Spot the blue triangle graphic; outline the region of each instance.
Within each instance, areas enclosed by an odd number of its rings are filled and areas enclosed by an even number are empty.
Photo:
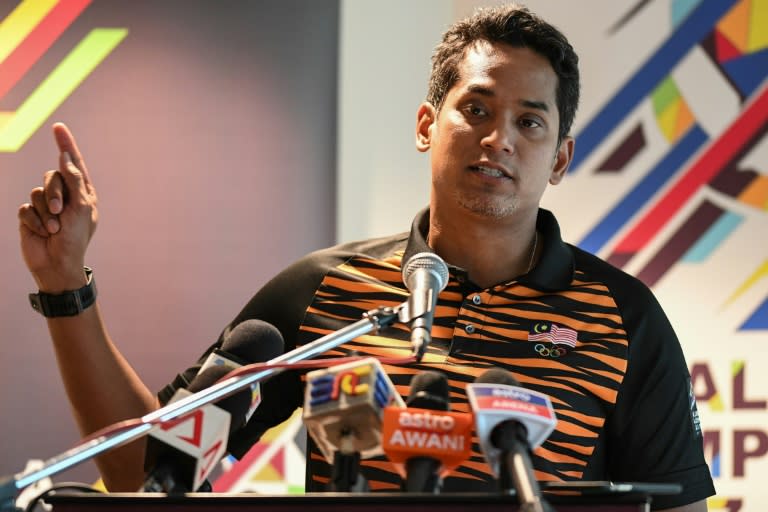
[[[740,331],[749,330],[763,330],[768,329],[768,297],[753,313],[739,329]]]
[[[725,72],[739,89],[744,97],[750,96],[764,80],[768,74],[768,49],[764,49],[723,63],[722,67]]]

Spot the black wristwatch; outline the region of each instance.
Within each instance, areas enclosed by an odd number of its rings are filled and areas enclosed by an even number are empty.
[[[85,274],[87,279],[87,284],[81,288],[76,290],[64,292],[60,294],[50,294],[42,292],[28,294],[31,307],[45,317],[50,318],[68,316],[76,316],[89,307],[95,302],[97,292],[92,270],[88,267],[84,267]]]

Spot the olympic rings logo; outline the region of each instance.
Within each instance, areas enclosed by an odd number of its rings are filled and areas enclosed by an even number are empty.
[[[545,357],[558,358],[566,354],[567,350],[563,348],[558,347],[549,348],[540,343],[534,346],[534,349],[540,356]]]

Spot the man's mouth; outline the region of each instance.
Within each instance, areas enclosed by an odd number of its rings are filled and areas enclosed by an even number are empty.
[[[497,178],[502,178],[507,177],[505,173],[500,170],[496,168],[485,166],[479,165],[481,166],[470,166],[470,169],[486,176]]]

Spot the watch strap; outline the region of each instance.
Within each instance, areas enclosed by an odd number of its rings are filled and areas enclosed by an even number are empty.
[[[76,290],[68,291],[58,294],[51,294],[43,292],[33,293],[29,293],[29,300],[32,308],[47,318],[51,318],[67,316],[76,316],[89,307],[94,304],[97,294],[93,272],[89,267],[84,267],[84,271],[87,279],[86,285]]]

